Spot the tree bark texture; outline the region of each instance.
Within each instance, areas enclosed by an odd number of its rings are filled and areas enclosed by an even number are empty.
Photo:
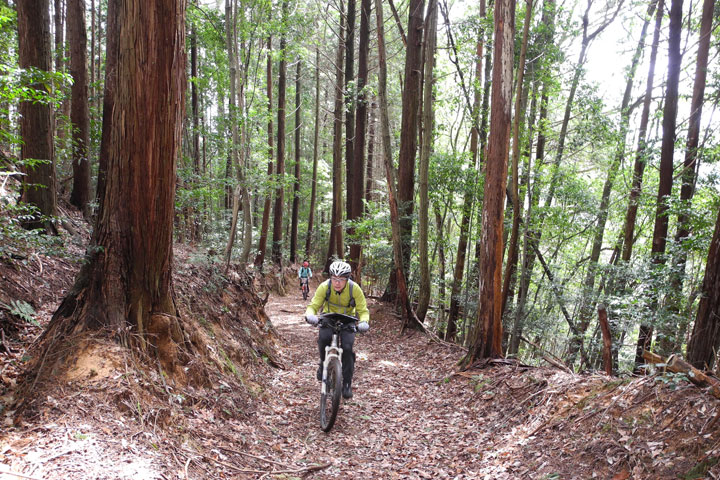
[[[502,356],[502,292],[503,218],[508,162],[512,92],[513,65],[514,11],[514,0],[497,0],[495,7],[494,54],[488,154],[485,170],[486,174],[486,185],[483,208],[481,244],[483,249],[481,253],[478,314],[471,346],[462,364],[469,366],[478,358],[497,358]]]
[[[501,313],[505,312],[507,303],[511,288],[511,280],[514,276],[518,257],[518,241],[520,222],[522,213],[519,190],[519,162],[521,143],[521,119],[525,116],[524,107],[523,92],[526,91],[524,84],[525,64],[530,24],[532,18],[533,0],[526,0],[526,7],[522,41],[517,72],[515,113],[512,125],[513,146],[512,151],[512,172],[510,194],[512,202],[512,226],[507,256],[506,269],[504,275],[502,293],[502,302]]]
[[[712,367],[720,345],[720,211],[719,209],[714,232],[707,259],[706,269],[702,286],[702,293],[691,338],[688,344],[688,360],[694,366],[700,369]]]
[[[355,99],[358,88],[352,88],[352,83],[354,79],[355,59],[356,0],[347,0],[345,48],[345,62],[344,85],[343,87],[345,99],[345,144],[346,204],[345,208],[346,214],[346,218],[350,220],[352,213],[352,199],[354,195],[355,184],[353,179],[354,173],[353,163],[355,158],[354,154],[356,129],[355,128]],[[356,270],[356,265],[351,264],[353,269]]]
[[[668,76],[663,114],[663,135],[661,148],[658,191],[656,205],[656,212],[651,251],[651,262],[656,270],[666,263],[665,256],[669,220],[668,215],[669,206],[668,201],[672,191],[674,149],[676,137],[676,121],[678,105],[678,92],[681,63],[680,45],[682,29],[682,0],[673,0],[671,4],[668,58]],[[636,350],[635,364],[636,368],[643,363],[642,351],[649,349],[652,340],[653,326],[645,323],[640,326]],[[658,299],[654,296],[651,300],[651,309],[656,318]]]
[[[315,105],[314,116],[315,120],[314,125],[313,156],[313,161],[311,191],[310,207],[305,248],[305,259],[309,258],[310,254],[311,244],[314,234],[314,226],[316,205],[317,189],[317,174],[319,146],[320,116],[320,78],[319,74],[320,70],[319,64],[320,56],[319,46],[316,46],[315,67]]]
[[[24,166],[22,201],[37,207],[40,214],[44,216],[52,216],[56,214],[56,191],[52,107],[40,102],[24,101],[19,103],[20,125],[20,134],[23,141],[21,148],[21,156]],[[25,0],[17,3],[18,40],[19,44],[19,67],[25,69],[33,67],[41,71],[52,72],[50,21],[48,0]],[[54,225],[37,217],[23,224],[28,228],[45,228],[50,232],[55,232]],[[42,92],[46,87],[40,83],[33,83],[29,88]]]
[[[326,273],[331,263],[335,257],[342,258],[344,254],[342,223],[343,212],[342,191],[342,117],[344,106],[343,98],[344,72],[342,67],[344,56],[345,45],[344,41],[345,29],[344,16],[341,11],[338,44],[335,62],[334,106],[333,143],[333,159],[332,163],[333,181],[333,198],[328,252],[324,269]]]
[[[295,121],[294,152],[295,156],[294,175],[291,225],[290,248],[290,262],[294,264],[297,260],[296,256],[297,248],[299,211],[300,191],[300,178],[301,170],[300,166],[301,160],[301,130],[302,126],[301,117],[301,61],[298,60],[296,66],[295,101]]]
[[[151,4],[139,0],[110,2],[108,18],[114,19],[117,49],[108,49],[110,63],[117,68],[112,115],[108,122],[107,179],[93,235],[89,261],[82,269],[71,292],[58,308],[45,335],[52,337],[52,329],[61,329],[61,335],[73,336],[85,330],[109,329],[125,344],[148,348],[157,352],[164,370],[171,374],[183,375],[178,365],[178,350],[185,341],[174,304],[171,286],[172,260],[172,239],[177,157],[181,139],[184,104],[185,76],[185,2],[178,0],[159,0]]]
[[[285,123],[286,96],[287,64],[287,34],[283,31],[280,41],[280,56],[278,80],[278,108],[277,157],[277,161],[276,170],[278,185],[275,192],[275,199],[273,219],[272,258],[275,265],[281,265],[282,258],[284,197],[285,153]],[[284,0],[282,4],[282,13],[283,25],[287,25],[288,7],[288,0]]]
[[[365,152],[366,134],[368,123],[368,104],[365,89],[368,78],[368,63],[370,26],[369,19],[371,12],[372,0],[362,0],[360,8],[360,21],[358,55],[357,103],[355,112],[356,116],[353,147],[352,177],[348,177],[348,184],[352,183],[352,196],[348,190],[349,202],[348,220],[359,220],[363,214],[363,200],[365,196]],[[357,240],[352,241],[349,251],[349,261],[355,273],[355,281],[360,281],[360,263],[362,251],[362,244]],[[350,234],[354,235],[355,229],[350,228]]]
[[[429,208],[429,196],[428,185],[430,156],[433,148],[434,126],[434,71],[437,28],[437,13],[438,9],[437,0],[430,0],[425,24],[423,106],[422,115],[422,140],[419,170],[419,202],[418,215],[419,219],[418,252],[420,267],[420,283],[416,313],[420,321],[424,321],[430,301],[431,291],[430,273],[428,256]]]
[[[695,76],[691,104],[687,143],[681,178],[680,198],[682,209],[678,215],[675,242],[678,247],[672,260],[670,297],[668,301],[668,310],[674,314],[676,319],[685,319],[686,315],[680,315],[683,298],[683,288],[687,258],[687,250],[683,244],[691,235],[691,221],[689,211],[695,190],[696,175],[700,162],[697,152],[705,89],[712,22],[715,0],[705,0],[703,6]],[[679,320],[678,325],[670,324],[664,333],[663,337],[659,343],[661,354],[671,354],[675,349],[680,350],[683,336],[687,325],[687,321]]]
[[[274,130],[272,116],[273,91],[272,68],[272,38],[268,35],[267,44],[266,83],[266,93],[268,101],[268,120],[267,131],[268,153],[268,167],[267,172],[269,180],[273,177],[274,165],[273,166],[274,150]],[[258,249],[258,252],[255,258],[254,263],[256,267],[262,268],[266,252],[272,199],[272,191],[269,187],[265,197]]]
[[[409,275],[409,264],[411,248],[412,220],[414,209],[415,181],[415,166],[418,142],[419,112],[421,92],[422,49],[424,9],[425,0],[410,0],[407,41],[402,100],[402,111],[399,158],[398,163],[398,204],[400,216],[401,237],[403,244],[403,268],[407,279]]]
[[[403,324],[403,330],[406,325],[418,328],[423,328],[412,309],[410,302],[402,263],[403,253],[403,247],[400,235],[399,214],[399,206],[397,200],[395,188],[396,183],[395,172],[392,163],[392,156],[387,93],[387,73],[382,0],[376,0],[377,39],[378,47],[378,95],[383,154],[383,158],[388,186],[388,198],[391,220],[394,267],[397,289],[397,297],[405,312],[405,318]]]
[[[89,150],[90,142],[89,110],[88,99],[87,51],[87,38],[85,16],[85,0],[68,0],[67,4],[68,16],[68,42],[70,46],[70,73],[73,79],[73,84],[71,90],[71,115],[73,146],[73,188],[69,202],[86,213],[89,200],[90,176]]]
[[[601,327],[603,342],[603,367],[608,377],[613,375],[612,344],[612,337],[607,317],[607,311],[604,305],[598,305],[598,320]]]

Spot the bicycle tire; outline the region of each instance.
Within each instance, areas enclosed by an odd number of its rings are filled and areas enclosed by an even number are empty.
[[[322,430],[326,432],[330,431],[335,423],[339,407],[342,387],[342,378],[341,365],[338,358],[331,358],[327,368],[327,374],[325,386],[325,393],[321,393],[320,406],[320,421]]]
[[[308,294],[308,289],[304,287],[303,287],[302,291],[303,299],[306,300],[307,300]]]

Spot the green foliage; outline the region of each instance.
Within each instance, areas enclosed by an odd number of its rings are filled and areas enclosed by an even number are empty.
[[[0,197],[0,259],[13,257],[25,259],[28,251],[37,251],[44,254],[53,255],[64,255],[65,251],[62,240],[58,237],[46,235],[42,229],[27,230],[22,227],[23,223],[31,221],[53,221],[54,219],[42,215],[34,205],[22,203],[11,203],[8,197]]]
[[[665,372],[661,375],[655,377],[657,381],[662,383],[672,390],[675,390],[683,386],[688,385],[689,381],[686,375],[682,373]]]
[[[26,101],[43,104],[48,104],[57,108],[63,99],[63,92],[67,91],[71,81],[69,74],[60,72],[51,72],[40,70],[34,67],[30,67],[26,69],[17,68],[6,64],[0,64],[0,88],[0,100],[17,101]]]
[[[12,315],[36,326],[40,326],[38,322],[35,318],[36,313],[33,307],[28,303],[22,300],[18,300],[12,299],[9,305],[2,302],[0,302],[0,307],[5,309]]]

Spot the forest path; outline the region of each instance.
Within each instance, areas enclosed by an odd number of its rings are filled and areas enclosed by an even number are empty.
[[[327,464],[331,466],[312,474],[312,478],[479,478],[489,474],[486,464],[480,474],[482,451],[477,447],[488,443],[487,431],[469,399],[473,392],[466,381],[449,381],[455,364],[462,351],[434,343],[426,336],[417,332],[400,333],[400,320],[392,315],[387,305],[370,300],[371,326],[369,333],[356,336],[355,347],[357,357],[352,399],[341,404],[336,424],[328,434],[320,430],[318,418],[319,385],[315,378],[317,363],[317,331],[302,320],[306,304],[298,293],[285,297],[272,296],[266,306],[266,311],[284,341],[282,352],[287,370],[277,370],[273,378],[270,408],[258,413],[261,421],[285,440],[281,448],[294,462]]]

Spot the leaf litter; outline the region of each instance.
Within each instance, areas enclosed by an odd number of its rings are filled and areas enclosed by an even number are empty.
[[[461,373],[456,366],[463,349],[434,341],[419,332],[400,333],[400,322],[389,306],[371,300],[371,331],[356,338],[357,359],[353,399],[342,403],[335,427],[327,434],[319,429],[316,331],[301,320],[305,304],[291,286],[287,296],[272,295],[262,309],[259,288],[235,273],[222,277],[212,265],[198,266],[182,254],[176,256],[176,286],[182,315],[197,319],[195,334],[204,338],[206,364],[183,385],[166,378],[152,362],[136,357],[111,343],[88,343],[78,356],[74,375],[45,378],[28,414],[15,418],[16,383],[23,370],[25,349],[43,330],[26,321],[8,337],[0,365],[2,420],[0,439],[0,478],[147,479],[315,478],[428,479],[671,479],[720,478],[720,434],[717,424],[720,413],[719,401],[687,382],[654,376],[612,378],[597,374],[576,375],[550,367],[532,367],[512,361],[483,362]],[[55,285],[53,295],[43,292],[34,306],[40,324],[45,326],[62,295],[58,284],[70,285],[74,272],[67,262],[44,258],[44,283]],[[21,267],[2,266],[3,286],[12,284],[16,298],[33,301],[23,290],[41,289],[32,263]]]

